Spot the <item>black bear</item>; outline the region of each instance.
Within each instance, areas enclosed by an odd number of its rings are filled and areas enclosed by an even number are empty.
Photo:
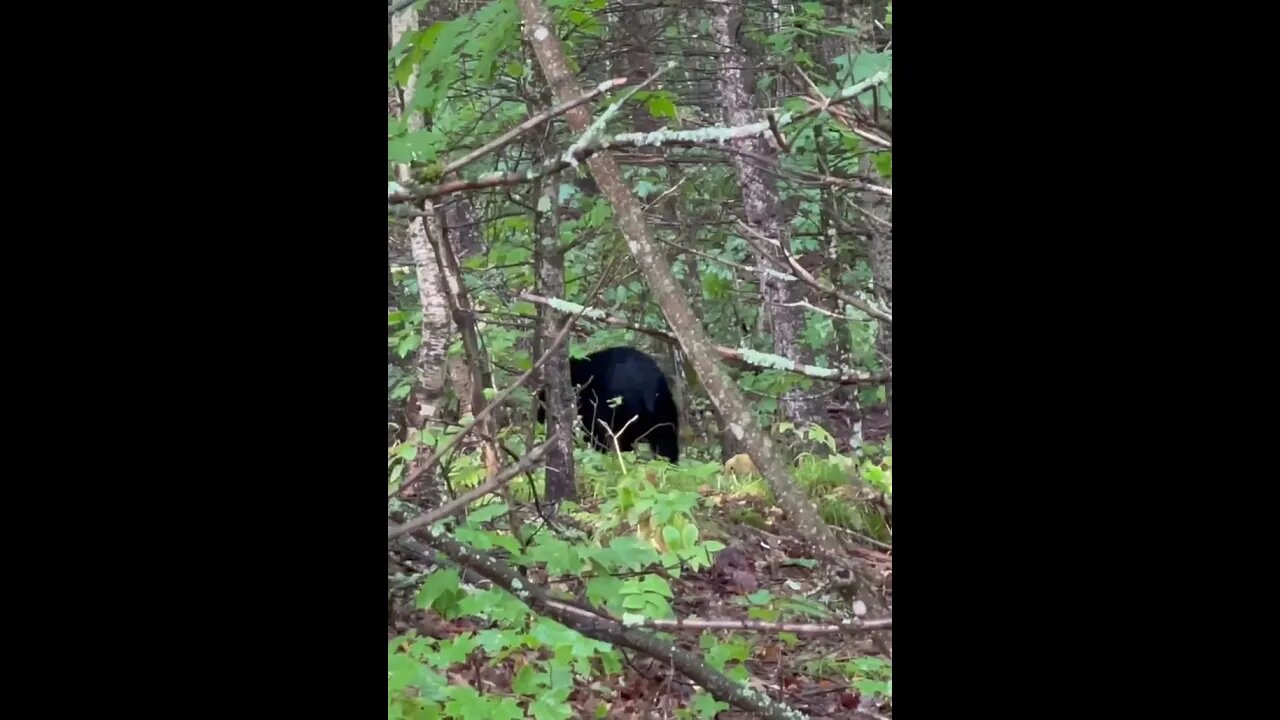
[[[570,358],[570,375],[572,384],[578,388],[578,416],[589,429],[593,447],[603,453],[613,449],[613,438],[600,421],[605,422],[613,433],[618,433],[618,446],[623,452],[632,451],[636,441],[647,441],[655,454],[677,464],[679,456],[679,423],[678,412],[666,377],[653,359],[641,351],[628,347],[613,347],[596,352],[581,359]],[[538,422],[545,422],[545,390],[538,395]],[[622,398],[616,407],[612,401],[615,397]]]

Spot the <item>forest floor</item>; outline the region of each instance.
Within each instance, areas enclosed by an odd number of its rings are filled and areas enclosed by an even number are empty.
[[[766,616],[787,623],[828,623],[852,616],[851,605],[826,583],[823,572],[781,526],[775,533],[731,521],[748,505],[766,519],[777,513],[757,498],[721,499],[707,519],[708,533],[725,544],[712,567],[668,579],[674,595],[672,607],[680,620],[758,621],[761,606],[782,610],[782,614]],[[811,632],[790,634],[769,630],[739,628],[734,630],[674,630],[681,646],[702,657],[698,638],[704,631],[745,641],[750,649],[743,665],[750,674],[752,686],[812,717],[873,720],[891,717],[891,702],[874,690],[891,681],[891,631],[872,633]],[[688,707],[697,690],[686,677],[674,675],[665,664],[628,650],[621,677],[612,676],[607,685],[582,677],[569,699],[576,718],[675,718],[675,709]],[[391,602],[388,630],[389,641],[415,628],[418,635],[445,639],[457,634],[483,629],[468,619],[445,620],[433,611],[415,611],[412,596]],[[892,598],[892,552],[864,543],[859,546],[855,536],[847,533],[854,557],[877,582],[866,618],[890,617]],[[509,658],[500,663],[475,665],[451,676],[454,682],[465,682],[486,695],[510,693],[515,661]],[[719,720],[738,720],[752,716],[733,707],[716,715]],[[824,608],[829,614],[820,617],[804,613],[801,607]]]

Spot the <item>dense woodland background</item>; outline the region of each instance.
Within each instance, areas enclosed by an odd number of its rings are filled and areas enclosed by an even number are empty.
[[[884,2],[509,0],[473,2],[395,0],[388,13],[388,277],[389,717],[882,717],[891,715],[892,607],[892,6]],[[658,359],[672,384],[681,414],[681,463],[673,467],[640,450],[598,454],[575,433],[567,359],[619,344],[640,348]],[[546,387],[546,426],[536,422],[535,394]]]

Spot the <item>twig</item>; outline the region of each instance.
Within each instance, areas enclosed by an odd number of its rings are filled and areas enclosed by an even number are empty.
[[[892,544],[881,541],[858,532],[837,526],[837,530],[841,531],[851,536],[855,539],[859,541],[880,549],[888,551],[892,551],[893,547]]]
[[[397,526],[389,527],[389,540],[393,540],[401,535],[431,524],[462,511],[472,502],[499,489],[515,477],[523,473],[541,460],[549,443],[545,443],[535,448],[518,461],[482,484],[444,505],[423,515]]]
[[[772,112],[767,112],[766,116],[771,131],[780,148],[784,151],[790,151],[790,147],[785,139],[775,116]]]
[[[848,304],[884,322],[892,324],[892,314],[875,307],[869,303],[835,288],[826,286],[819,281],[803,268],[786,247],[775,239],[768,238],[745,222],[737,221],[736,226],[742,231],[752,237],[776,247],[783,253],[786,262],[801,280],[807,284],[825,294],[835,297]],[[760,253],[777,263],[782,264],[781,260],[771,253],[767,252]]]
[[[717,257],[696,249],[684,246],[664,238],[657,238],[660,242],[674,248],[726,266],[741,270],[750,274],[765,273],[775,276],[785,281],[793,282],[799,279],[794,276],[769,268],[752,265],[746,265],[722,258]]]
[[[489,153],[498,151],[520,136],[542,123],[562,114],[573,108],[590,101],[613,88],[627,83],[627,78],[614,78],[602,82],[589,92],[568,102],[556,106],[526,120],[498,138],[446,165],[442,172],[442,178]]]
[[[678,190],[684,183],[687,179],[687,177],[681,177],[681,179],[674,185],[666,190],[651,202],[645,205],[645,210],[655,207],[665,198]]]
[[[888,79],[888,73],[882,70],[868,78],[842,90],[833,98],[826,99],[821,103],[812,103],[809,109],[789,118],[785,114],[780,121],[782,127],[817,114],[831,107],[851,101],[867,90],[884,84]]]
[[[609,424],[604,419],[596,419],[603,426],[613,442],[614,448],[623,474],[625,475],[626,471],[625,462],[623,458],[618,439],[634,421],[638,420],[638,415],[633,415],[624,425],[622,429],[615,434]]]
[[[832,115],[843,122],[854,133],[880,146],[891,149],[892,145],[890,141],[857,127],[853,119],[841,110],[831,108],[832,102],[799,66],[793,67],[804,80],[814,94],[819,98],[818,103],[809,97],[804,99],[810,103],[811,107],[816,107],[820,110],[826,110]]]
[[[818,86],[803,70],[799,65],[792,65],[793,69],[799,74],[808,86],[813,94],[817,96],[825,106],[830,102],[827,97]]]
[[[628,100],[637,92],[655,81],[669,70],[676,66],[676,61],[670,61],[663,67],[639,84],[631,88],[602,112],[598,118],[590,124],[582,136],[568,148],[562,157],[571,164],[576,164],[576,157],[579,149],[595,143],[597,137],[601,135],[604,128],[608,122],[624,104]]]

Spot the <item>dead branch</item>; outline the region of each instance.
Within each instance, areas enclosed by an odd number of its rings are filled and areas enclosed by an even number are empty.
[[[389,541],[404,534],[431,525],[440,520],[451,516],[463,510],[472,502],[501,488],[512,479],[528,470],[541,460],[547,447],[547,442],[536,447],[516,462],[472,490],[467,492],[450,502],[423,515],[396,526],[389,527]]]
[[[846,633],[853,634],[892,629],[892,618],[867,619],[851,618],[838,623],[785,623],[749,620],[732,620],[686,619],[646,619],[642,622],[633,626],[653,628],[663,630],[747,630],[771,632],[789,632],[809,635]]]
[[[569,611],[566,604],[554,601],[543,588],[531,584],[506,564],[461,543],[436,528],[431,528],[422,539],[424,543],[445,554],[458,564],[486,578],[512,594],[531,608],[589,637],[640,652],[666,663],[701,686],[718,699],[769,720],[801,720],[809,716],[746,685],[738,683],[710,667],[694,653],[681,649],[653,632],[627,626],[597,614],[576,609]]]
[[[836,298],[882,321],[892,324],[892,315],[861,299],[832,287],[824,285],[805,269],[799,263],[786,247],[775,239],[768,238],[742,221],[736,221],[736,227],[744,233],[744,238],[751,242],[753,238],[779,248],[783,254],[786,262],[799,278],[807,284],[823,293]],[[780,265],[784,264],[783,260],[757,245],[761,255]]]
[[[800,363],[774,355],[754,351],[749,349],[713,346],[721,359],[742,367],[752,367],[762,369],[778,369],[841,385],[875,385],[892,381],[892,372],[888,370],[873,374],[859,373],[851,369],[841,368],[834,369]],[[592,320],[614,327],[634,330],[674,343],[678,341],[669,331],[640,326],[618,316],[593,308],[586,308],[568,301],[543,297],[529,292],[520,292],[518,298],[555,309],[561,312],[574,312]],[[783,360],[782,364],[769,358]]]
[[[628,82],[627,78],[614,78],[602,82],[590,91],[568,102],[560,104],[526,120],[498,138],[471,152],[459,159],[449,163],[442,172],[443,177],[488,154],[498,151],[525,133],[543,123],[595,98],[612,89]]]

